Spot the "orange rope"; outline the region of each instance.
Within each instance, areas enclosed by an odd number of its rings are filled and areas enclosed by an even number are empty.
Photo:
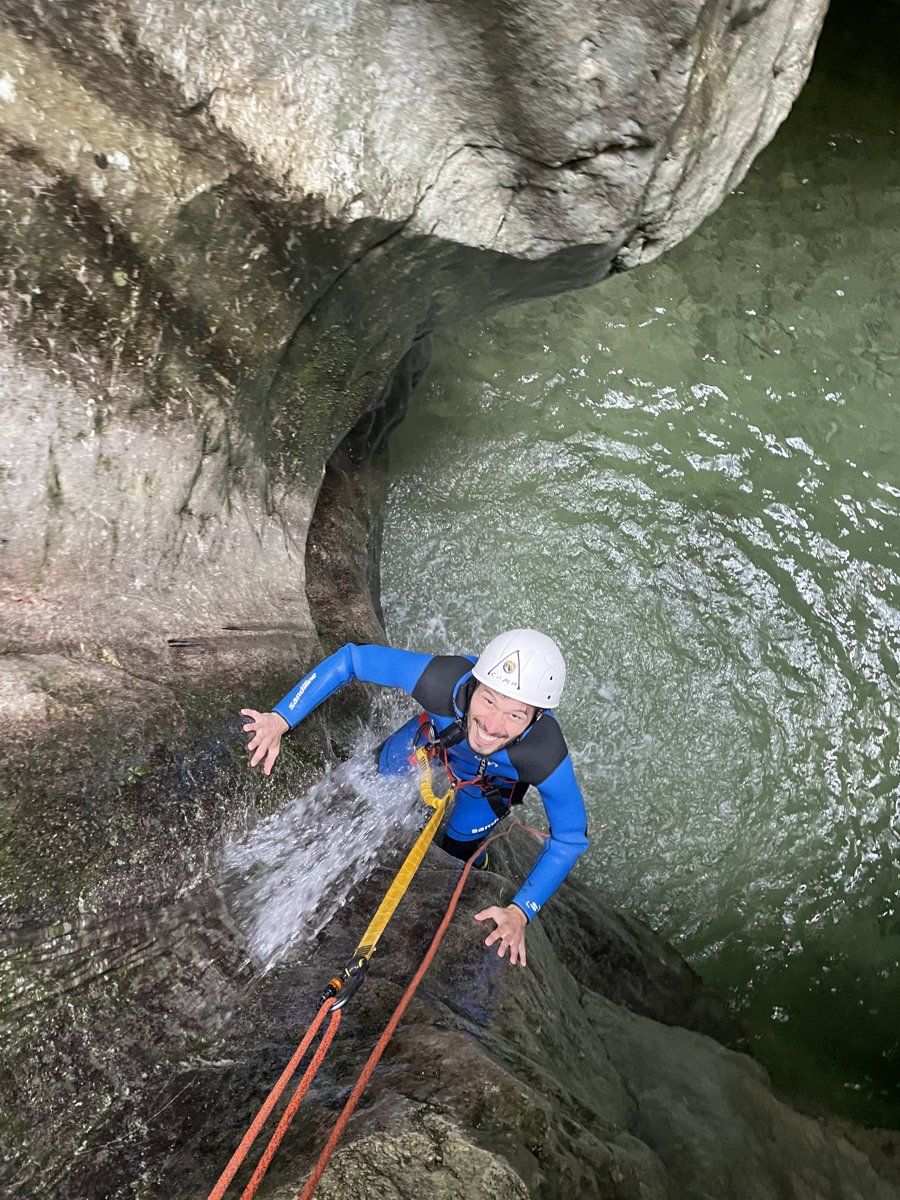
[[[262,1179],[266,1172],[312,1081],[319,1069],[340,1023],[342,1010],[338,1009],[332,1013],[331,1019],[313,1058],[298,1085],[241,1197],[241,1200],[252,1200]]]
[[[453,917],[466,881],[476,860],[492,842],[508,836],[514,828],[519,828],[542,840],[550,836],[545,832],[515,822],[486,838],[465,863],[440,924],[424,957],[363,1068],[351,1094],[298,1199],[310,1200],[345,1129],[380,1059],[436,953]],[[323,1003],[284,1070],[261,1107],[209,1196],[207,1200],[221,1200],[270,1114],[337,998],[329,996]],[[282,1140],[323,1061],[340,1024],[342,1010],[338,1009],[333,1013],[320,1043],[286,1108],[240,1199],[252,1200]]]
[[[492,842],[509,835],[513,828],[521,828],[543,839],[547,837],[546,833],[515,823],[485,839],[466,862],[450,900],[444,916],[424,957],[363,1068],[355,1086],[298,1199],[311,1200],[332,1155],[367,1085],[372,1074],[433,959],[454,914],[464,886],[474,862]]]
[[[221,1200],[234,1176],[239,1168],[269,1115],[297,1068],[322,1023],[327,1012],[334,1002],[334,998],[329,997],[322,1005],[290,1060],[251,1124],[238,1147],[209,1195],[208,1200]]]

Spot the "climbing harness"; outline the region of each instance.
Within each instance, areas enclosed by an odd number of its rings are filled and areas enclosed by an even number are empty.
[[[468,784],[480,783],[482,779],[458,780],[447,763],[446,746],[441,747],[423,713],[420,723],[421,736],[409,758],[418,766],[420,797],[434,811],[399,869],[346,966],[330,980],[320,1000],[319,1008],[305,1035],[251,1123],[247,1131],[209,1195],[208,1200],[221,1200],[328,1016],[329,1021],[316,1050],[293,1093],[239,1200],[252,1200],[284,1136],[325,1057],[340,1024],[343,1008],[364,983],[369,962],[383,932],[408,888],[459,788]],[[506,828],[485,838],[466,862],[443,917],[427,951],[364,1066],[342,1112],[297,1200],[311,1200],[328,1162],[385,1049],[435,955],[454,914],[464,886],[474,863],[491,843],[510,834],[517,827],[544,840],[548,834],[514,822]],[[435,789],[435,764],[445,766],[447,787],[439,793]]]
[[[509,815],[511,806],[523,803],[530,784],[515,780],[503,781],[508,785],[505,789],[496,781],[485,776],[487,760],[481,758],[478,775],[470,779],[463,779],[455,775],[449,759],[449,749],[458,744],[466,735],[464,719],[456,720],[438,734],[434,728],[427,713],[423,712],[419,717],[419,727],[416,737],[416,749],[425,749],[432,763],[440,761],[456,792],[464,787],[478,787],[495,817],[500,821]],[[409,757],[412,762],[415,758],[415,753]],[[519,741],[522,735],[512,741]]]

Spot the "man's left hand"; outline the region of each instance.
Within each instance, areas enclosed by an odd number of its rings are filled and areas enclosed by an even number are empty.
[[[511,904],[505,907],[492,906],[476,914],[474,920],[481,921],[491,918],[497,925],[485,940],[485,945],[489,947],[499,941],[497,955],[503,958],[509,948],[511,965],[519,963],[522,967],[526,967],[525,938],[525,929],[528,923],[524,913],[517,905]]]

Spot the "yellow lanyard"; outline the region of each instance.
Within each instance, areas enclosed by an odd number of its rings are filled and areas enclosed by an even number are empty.
[[[325,994],[340,996],[335,1008],[345,1003],[362,983],[366,967],[383,932],[408,888],[455,796],[455,789],[452,783],[444,795],[435,794],[431,763],[431,757],[425,747],[418,747],[415,752],[420,774],[419,787],[422,800],[434,811],[398,870],[343,973],[331,980]],[[353,986],[348,989],[347,985],[352,980]]]

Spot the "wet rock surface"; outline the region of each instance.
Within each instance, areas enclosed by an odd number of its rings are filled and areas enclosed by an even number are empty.
[[[482,947],[483,930],[471,916],[487,904],[507,901],[514,890],[503,871],[473,874],[456,920],[392,1042],[320,1187],[319,1195],[405,1196],[616,1197],[623,1200],[742,1196],[889,1200],[897,1189],[843,1135],[789,1109],[773,1096],[762,1068],[715,1038],[737,1033],[727,1014],[671,950],[642,925],[605,914],[587,889],[568,883],[555,898],[552,934],[539,920],[529,928],[529,967],[513,968]],[[332,966],[345,958],[391,873],[380,867],[324,933],[314,951],[266,976],[205,1054],[207,1061],[172,1078],[170,1106],[148,1127],[146,1149],[171,1149],[162,1166],[147,1176],[151,1195],[204,1196],[316,1010],[315,997]],[[296,1196],[369,1051],[429,943],[458,875],[459,863],[433,849],[377,952],[367,982],[351,1003],[321,1074],[272,1167],[261,1195]],[[662,1024],[609,997],[637,988],[642,975],[667,997],[669,1010],[687,1015],[694,1028]],[[512,878],[536,851],[528,837],[513,833]],[[587,937],[608,947],[607,960],[594,961],[573,952]]]
[[[763,1069],[739,1051],[739,1027],[675,952],[644,926],[609,910],[595,894],[575,881],[567,883],[528,931],[528,969],[513,968],[481,945],[485,930],[471,916],[489,903],[507,903],[538,847],[530,837],[516,830],[493,854],[492,870],[473,873],[455,922],[384,1058],[318,1192],[327,1199],[352,1189],[362,1196],[491,1196],[663,1198],[746,1196],[887,1200],[900,1194],[891,1178],[897,1135],[851,1129],[796,1113],[773,1096]],[[15,1098],[17,1140],[6,1148],[3,1182],[10,1196],[204,1198],[316,1011],[318,994],[334,969],[346,961],[405,851],[397,840],[383,848],[378,866],[318,936],[263,975],[221,893],[207,881],[167,898],[147,884],[139,891],[109,890],[102,915],[15,933],[16,960],[6,959],[15,979],[30,981],[5,1012],[4,1095]],[[366,983],[351,1003],[321,1074],[274,1162],[261,1196],[296,1196],[370,1050],[428,945],[458,877],[459,863],[433,848],[378,948]],[[290,788],[302,787],[303,763],[281,763]],[[229,782],[224,760],[207,769]],[[158,843],[144,842],[164,862]]]
[[[647,260],[685,236],[734,184],[784,116],[807,71],[824,3],[472,6],[92,3],[69,5],[0,3],[1,397],[9,446],[0,472],[3,972],[2,997],[3,1187],[12,1197],[203,1197],[300,1035],[326,975],[344,960],[388,873],[379,868],[313,946],[263,976],[216,885],[224,841],[310,785],[347,739],[366,698],[349,695],[306,724],[269,784],[247,777],[232,716],[243,702],[266,707],[331,643],[378,636],[377,541],[384,441],[422,370],[430,330],[501,305],[589,283]],[[738,1036],[733,1023],[668,947],[570,884],[530,933],[530,968],[521,973],[483,953],[471,911],[512,891],[502,874],[477,875],[439,960],[404,1022],[320,1192],[377,1196],[884,1197],[894,1194],[862,1152],[774,1100],[758,1066],[724,1046]],[[310,1100],[274,1167],[264,1195],[293,1195],[432,931],[459,868],[435,850],[397,919]]]

